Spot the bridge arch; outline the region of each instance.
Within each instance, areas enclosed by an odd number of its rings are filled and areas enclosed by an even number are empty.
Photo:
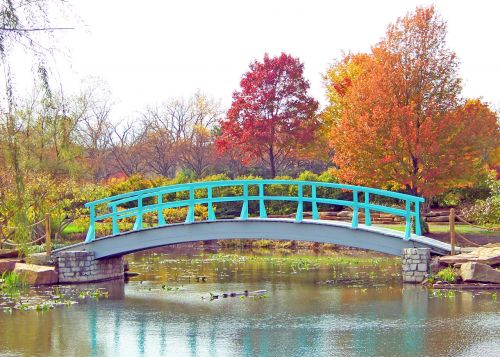
[[[427,237],[411,235],[410,239],[404,239],[404,233],[384,228],[360,225],[354,229],[348,222],[330,221],[317,221],[310,219],[306,219],[300,222],[290,219],[267,218],[269,219],[250,218],[245,220],[234,219],[173,224],[122,233],[118,235],[99,238],[87,243],[82,243],[58,250],[61,251],[83,251],[93,252],[96,259],[115,257],[143,250],[175,244],[209,240],[240,239],[258,239],[291,240],[338,244],[344,246],[365,249],[400,256],[404,248],[430,248],[434,254],[446,254],[449,250],[449,245]]]

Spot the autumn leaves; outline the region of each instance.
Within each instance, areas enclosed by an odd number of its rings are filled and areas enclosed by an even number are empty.
[[[435,11],[433,7],[419,8],[389,26],[385,36],[369,53],[347,54],[335,62],[324,75],[328,105],[318,114],[318,103],[306,93],[310,84],[303,78],[303,65],[298,59],[286,54],[273,58],[266,55],[263,62],[254,61],[241,81],[241,90],[234,93],[232,105],[221,125],[221,134],[216,141],[220,152],[236,150],[245,162],[259,161],[268,167],[271,176],[275,176],[290,158],[328,156],[336,164],[338,178],[344,182],[404,190],[417,195],[431,196],[442,192],[450,187],[468,185],[479,171],[498,163],[498,149],[500,142],[498,119],[495,113],[479,100],[462,98],[457,56],[446,45],[446,23]]]

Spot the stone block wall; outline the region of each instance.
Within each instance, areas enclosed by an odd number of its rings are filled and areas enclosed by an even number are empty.
[[[122,278],[124,277],[124,266],[123,257],[119,257],[96,260],[94,252],[78,251],[68,251],[58,253],[58,260],[59,282],[62,283],[81,283],[101,281]]]
[[[421,283],[425,278],[429,270],[429,266],[431,258],[429,248],[404,248],[402,258],[403,280],[404,283]]]

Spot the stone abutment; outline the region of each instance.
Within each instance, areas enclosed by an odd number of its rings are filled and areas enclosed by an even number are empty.
[[[124,277],[124,262],[123,257],[115,257],[97,260],[95,258],[94,252],[80,251],[67,251],[65,252],[59,252],[57,255],[59,278],[59,283],[82,283],[95,282],[116,279],[120,279]]]

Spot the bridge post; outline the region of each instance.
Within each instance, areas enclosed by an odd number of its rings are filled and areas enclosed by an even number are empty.
[[[194,192],[194,188],[191,186],[189,189],[189,203],[188,212],[186,218],[186,223],[193,223],[195,215],[194,214],[194,198],[195,194]]]
[[[139,230],[143,228],[142,219],[142,213],[143,215],[142,208],[143,204],[142,199],[142,195],[139,195],[137,199],[138,204],[137,209],[137,214],[135,222],[133,228],[133,230]]]
[[[259,183],[259,217],[262,218],[267,218],[267,213],[265,205],[264,196],[265,198],[264,185],[261,183]]]
[[[207,189],[207,196],[208,200],[207,204],[208,214],[208,221],[215,221],[216,219],[212,201],[213,199],[213,195],[212,188],[210,185]]]
[[[317,220],[320,219],[318,211],[317,203],[316,198],[317,200],[317,188],[316,184],[311,184],[311,188],[312,206],[312,218],[313,220]]]
[[[364,194],[366,208],[365,206],[365,225],[370,226],[371,226],[371,217],[370,210],[368,207],[370,198],[369,197],[369,192],[365,191]]]
[[[163,213],[162,202],[163,204],[163,194],[161,193],[157,195],[158,212],[157,210],[158,220],[158,226],[162,226],[166,225],[166,222]]]
[[[406,218],[405,235],[405,239],[409,239],[411,235],[411,202],[408,200],[406,200],[406,213],[405,220]]]
[[[298,204],[297,209],[295,222],[302,222],[303,220],[303,185],[299,183],[298,186]]]
[[[425,278],[428,272],[431,258],[430,253],[430,248],[404,248],[402,254],[402,267],[403,283],[421,283]]]
[[[87,243],[93,241],[95,238],[95,207],[92,203],[89,208],[90,212],[90,216],[89,229],[88,229],[85,242]]]
[[[358,226],[359,211],[358,204],[358,192],[357,190],[353,190],[353,209],[352,226],[353,228],[357,228]]]
[[[117,207],[116,205],[112,205],[112,211],[113,215],[112,220],[112,234],[115,235],[120,233],[117,217]]]
[[[242,209],[240,215],[240,219],[245,220],[248,218],[248,184],[244,183],[246,184],[243,184],[243,202]]]
[[[419,201],[415,201],[414,203],[415,207],[415,231],[416,235],[422,235],[421,229],[420,214],[420,203]]]

